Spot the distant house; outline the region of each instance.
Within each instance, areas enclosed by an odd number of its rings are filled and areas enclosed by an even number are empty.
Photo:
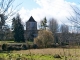
[[[32,40],[32,42],[34,38],[37,37],[38,32],[37,29],[37,23],[32,16],[31,16],[27,22],[26,23],[26,40]]]

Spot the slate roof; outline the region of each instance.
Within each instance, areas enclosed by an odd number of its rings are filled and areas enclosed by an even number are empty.
[[[36,22],[32,16],[31,16],[28,21],[29,22]]]

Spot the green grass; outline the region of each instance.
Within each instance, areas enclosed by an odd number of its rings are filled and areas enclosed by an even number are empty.
[[[29,53],[29,50],[21,50],[21,51],[11,51],[11,52],[8,51],[8,52],[7,51],[4,51],[0,53],[0,58],[5,58],[5,60],[10,60],[11,57],[13,60],[16,60],[16,59],[26,60],[27,59],[27,60],[80,60],[80,53],[79,53],[80,52],[80,49],[64,49],[64,52],[63,52],[63,49],[58,48],[56,49],[56,48],[55,49],[54,48],[53,49],[52,48],[48,48],[48,49],[31,49]],[[54,58],[54,56],[56,54],[60,55],[61,58]],[[65,58],[65,56],[67,57]],[[64,53],[65,52],[65,54]],[[31,53],[30,53],[31,52]],[[66,59],[67,58],[67,59]]]
[[[9,43],[16,43],[13,41],[0,41],[0,44]]]
[[[0,51],[0,58],[5,58],[3,59],[6,60],[10,60],[11,57],[13,60],[19,59],[24,60],[28,59],[26,60],[80,60],[80,51],[79,46],[76,50],[76,48],[70,49],[71,48],[67,49],[62,50],[64,49],[62,48],[53,48],[39,49],[30,49],[30,51],[28,50],[12,51],[10,52],[8,51]],[[13,41],[0,41],[0,44],[6,43],[9,44],[24,44],[22,43],[17,43]],[[54,58],[55,53],[56,54],[58,54],[62,57],[60,58]],[[28,44],[33,44],[33,42],[29,42],[28,40]],[[65,59],[65,55],[66,57],[68,59]],[[31,55],[30,53],[31,51]],[[2,59],[0,59],[0,60],[1,60]]]
[[[20,42],[20,43],[12,41],[0,41],[0,45],[5,43],[8,44],[14,44],[19,43],[17,44],[25,43],[32,44],[34,43],[30,41],[24,42]]]
[[[11,59],[16,60],[17,59],[28,60],[26,59],[31,60],[65,60],[65,58],[64,57],[58,58],[54,58],[53,55],[44,55],[38,54],[40,55],[36,54],[38,55],[32,54],[33,55],[25,54],[19,54],[9,53],[11,54],[7,53],[0,53],[0,58],[6,58],[3,60],[7,60]],[[68,57],[68,59],[70,58],[72,57]],[[74,59],[76,58],[74,57],[73,57]]]
[[[20,58],[24,60],[25,59],[26,59],[33,60],[31,59],[36,60],[54,60],[54,57],[51,55],[37,55],[31,54],[33,55],[24,54],[20,55],[22,54],[17,54],[9,53],[11,54],[7,53],[0,53],[0,58],[5,58],[5,60],[7,59],[7,60],[11,58],[15,60],[18,58]],[[58,60],[60,60],[59,58]]]
[[[48,54],[30,54],[32,55],[28,54],[23,54],[11,53],[0,53],[0,58],[6,58],[3,60],[9,60],[10,58],[14,60],[18,59],[27,60],[25,59],[32,60],[65,60],[65,57],[63,56],[60,57],[62,58],[54,58],[54,55]],[[75,57],[68,56],[68,60],[69,59],[73,58],[71,59],[75,60]]]

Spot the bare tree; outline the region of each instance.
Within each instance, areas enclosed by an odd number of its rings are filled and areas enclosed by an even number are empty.
[[[56,43],[58,43],[57,34],[56,34],[58,30],[58,24],[56,19],[52,18],[49,20],[49,30],[53,33],[54,37],[55,44]]]
[[[7,24],[9,22],[11,22],[11,17],[15,14],[17,13],[13,11],[17,8],[18,4],[17,6],[13,8],[13,2],[16,0],[0,0],[0,33],[1,31],[0,36],[4,36],[4,34],[3,29],[4,31],[3,26],[5,26],[6,28],[5,22]],[[7,21],[8,22],[6,22],[6,21]]]
[[[73,42],[74,46],[76,43],[76,45],[80,45],[80,39],[79,41],[80,35],[79,37],[80,33],[80,8],[79,8],[76,6],[72,6],[70,5],[73,10],[74,15],[73,16],[70,12],[70,17],[67,17],[68,20],[72,23],[73,23],[72,29],[73,28],[74,28],[73,31],[74,35],[73,33],[72,35],[74,38],[74,40],[73,40],[69,43]],[[74,33],[74,32],[75,32],[76,33]],[[74,42],[75,42],[75,43],[74,44]]]
[[[61,33],[69,33],[69,29],[67,25],[61,25],[61,29],[60,27]]]
[[[58,24],[56,20],[57,19],[51,18],[49,22],[49,27],[50,31],[54,34],[58,31]]]
[[[14,0],[1,0],[0,3],[0,12],[1,14],[5,14],[8,10],[12,4]]]
[[[66,18],[71,22],[72,23],[73,23],[74,30],[75,28],[77,33],[78,33],[78,31],[80,28],[80,9],[77,7],[71,6],[73,10],[74,16],[71,14],[70,13],[71,16]]]
[[[8,19],[8,23],[10,20],[9,20],[11,16],[12,16],[16,14],[16,11],[18,11],[18,9],[17,9],[20,4],[18,4],[17,6],[13,6],[13,4],[15,0],[0,0],[0,18],[2,18],[3,15],[4,19],[1,20],[7,20]],[[16,10],[16,11],[15,10]]]
[[[66,25],[61,25],[61,29],[60,27],[61,32],[62,42],[61,40],[62,45],[67,44],[68,43],[68,39],[69,27]]]

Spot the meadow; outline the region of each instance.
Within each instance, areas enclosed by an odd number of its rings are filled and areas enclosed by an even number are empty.
[[[70,49],[56,48],[47,48],[45,49],[37,49],[23,50],[18,51],[4,52],[0,53],[0,58],[5,58],[4,60],[10,60],[8,59],[17,60],[21,60],[19,59],[24,60],[80,60],[80,49]],[[53,56],[58,55],[61,57],[59,58],[57,58]],[[2,59],[0,59],[0,60],[1,60]]]
[[[60,46],[59,48],[28,49],[28,50],[18,50],[18,51],[14,50],[13,51],[0,51],[0,60],[80,60],[80,49],[79,49],[79,46],[76,46],[74,48],[71,48],[71,47],[70,48],[61,48]],[[1,44],[7,43],[7,44],[23,44],[23,43],[16,43],[14,41],[0,41],[0,46]],[[30,41],[29,44],[33,44]],[[26,44],[24,43],[24,44]]]

